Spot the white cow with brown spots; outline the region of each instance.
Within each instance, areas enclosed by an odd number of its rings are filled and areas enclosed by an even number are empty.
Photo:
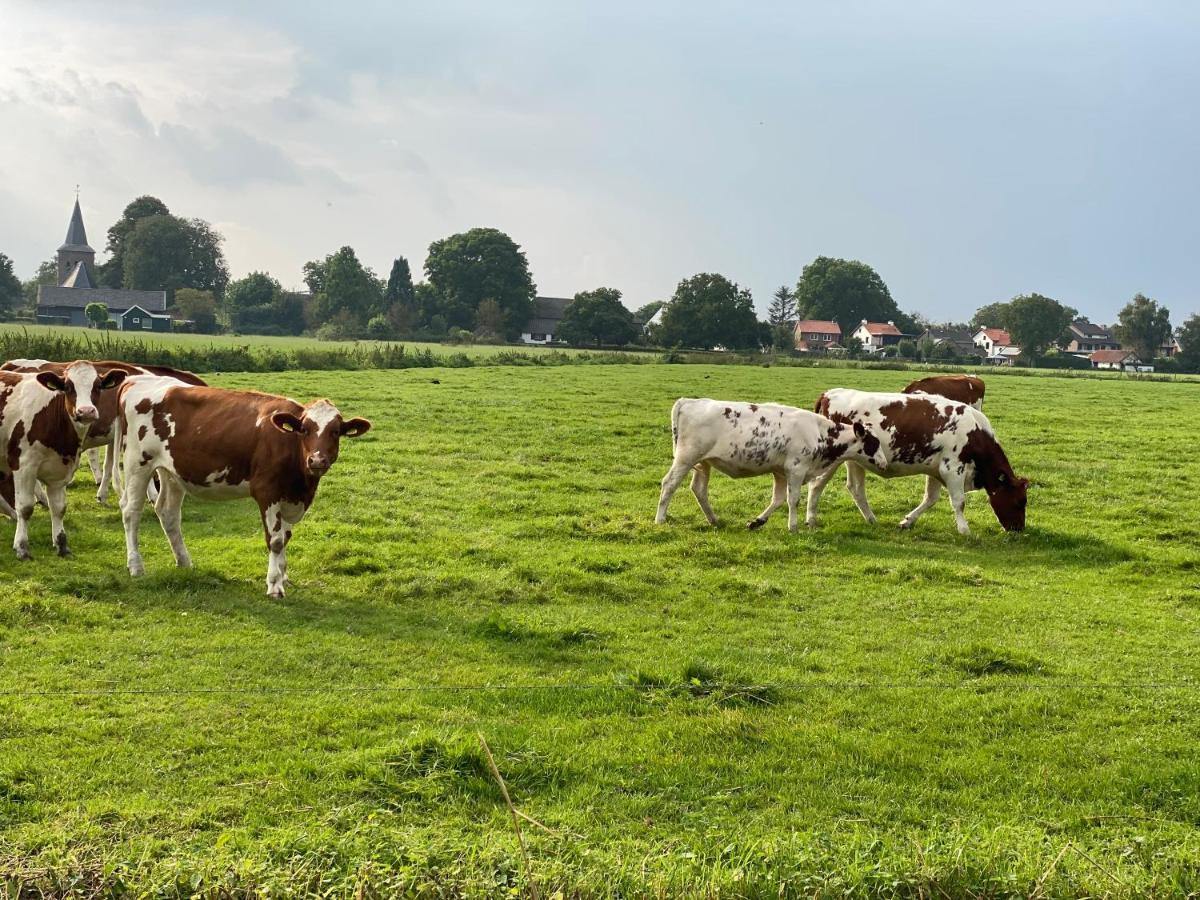
[[[690,470],[693,474],[691,488],[710,525],[718,524],[707,497],[710,469],[715,468],[734,479],[771,474],[774,478],[773,500],[761,514],[747,524],[752,530],[763,526],[773,512],[787,501],[790,531],[797,530],[797,509],[802,485],[845,460],[871,460],[878,451],[878,441],[861,425],[842,425],[814,412],[781,405],[683,398],[676,401],[671,414],[675,461],[662,481],[662,488],[655,522],[665,523],[668,503]]]
[[[181,532],[181,507],[185,495],[214,499],[254,498],[259,507],[269,554],[267,593],[282,598],[288,583],[286,548],[294,530],[314,500],[320,481],[338,458],[341,437],[357,437],[369,431],[371,422],[361,418],[345,420],[329,400],[318,400],[304,406],[292,400],[268,394],[183,385],[169,378],[135,378],[120,395],[117,440],[122,452],[123,481],[122,508],[130,575],[139,576],[145,571],[138,546],[138,530],[146,489],[156,472],[162,484],[154,508],[180,568],[192,566]]]

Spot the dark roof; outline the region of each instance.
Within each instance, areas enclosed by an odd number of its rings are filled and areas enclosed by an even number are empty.
[[[1106,326],[1093,324],[1084,317],[1073,321],[1069,327],[1071,332],[1084,339],[1097,340],[1116,341],[1110,328]]]
[[[78,261],[74,265],[61,286],[69,288],[95,288],[96,285],[92,283],[87,267],[83,261]]]
[[[531,334],[551,334],[555,333],[568,305],[572,302],[572,298],[536,297],[533,306],[530,318],[525,326],[524,331]]]
[[[146,309],[136,303],[118,314],[122,318],[135,310],[154,318],[171,318],[170,314],[166,313],[156,313]]]
[[[88,244],[78,199],[76,199],[64,243],[58,250],[95,251]]]
[[[139,291],[102,288],[85,288],[42,285],[38,287],[38,308],[40,312],[47,307],[85,308],[91,302],[104,303],[110,310],[123,311],[135,305],[141,306],[149,312],[166,312],[166,291]]]
[[[973,335],[970,331],[963,329],[948,329],[928,328],[919,336],[923,339],[928,337],[936,342],[964,343],[969,344],[973,343]]]

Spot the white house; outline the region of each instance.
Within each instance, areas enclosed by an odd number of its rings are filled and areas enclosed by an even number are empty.
[[[898,344],[905,336],[892,320],[885,323],[872,323],[864,319],[858,327],[852,332],[851,337],[856,338],[861,342],[864,351],[875,353],[882,351],[885,347]]]
[[[524,327],[521,336],[521,342],[529,344],[546,344],[559,340],[558,329],[566,308],[572,302],[571,298],[536,297],[530,318]]]
[[[1013,344],[1010,335],[1006,330],[995,328],[981,328],[974,334],[973,341],[975,345],[984,349],[989,361],[1000,364],[1010,364],[1012,359],[1020,355],[1021,349]]]

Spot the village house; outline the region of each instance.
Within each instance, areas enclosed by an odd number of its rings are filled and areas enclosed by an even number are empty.
[[[87,326],[92,324],[85,315],[86,306],[93,303],[105,304],[111,319],[116,319],[122,329],[170,331],[171,322],[167,310],[166,291],[138,291],[98,287],[95,269],[95,251],[88,243],[79,203],[77,197],[63,245],[57,250],[58,281],[57,285],[42,285],[38,287],[36,319],[39,324]],[[127,316],[134,308],[141,310],[145,315]]]
[[[995,328],[980,328],[973,337],[973,343],[985,351],[987,362],[998,365],[1011,365],[1014,359],[1020,355],[1020,347],[1013,345],[1011,337],[1006,330]]]
[[[566,308],[572,302],[572,298],[536,297],[533,306],[530,318],[522,330],[521,341],[528,344],[546,344],[559,340],[558,330]]]
[[[1076,355],[1085,357],[1095,351],[1121,349],[1121,345],[1114,335],[1109,327],[1093,324],[1085,318],[1080,318],[1073,321],[1068,327],[1067,341],[1063,347],[1066,352]]]
[[[1128,371],[1153,371],[1152,366],[1143,366],[1135,353],[1131,350],[1111,349],[1103,349],[1092,352],[1088,357],[1093,369],[1123,370]]]
[[[881,352],[884,348],[898,344],[904,339],[913,337],[900,331],[892,320],[885,323],[872,323],[864,319],[851,336],[858,339],[861,343],[864,351],[872,353]]]
[[[981,357],[983,354],[980,348],[975,345],[972,334],[967,329],[950,329],[928,328],[917,338],[919,344],[931,341],[935,349],[935,356],[940,358],[949,357]]]
[[[795,349],[800,352],[826,351],[835,346],[840,346],[842,332],[837,322],[821,320],[801,320],[796,323],[795,330]]]

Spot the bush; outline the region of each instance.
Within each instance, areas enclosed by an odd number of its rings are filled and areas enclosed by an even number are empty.
[[[378,315],[371,318],[368,322],[366,328],[366,332],[368,337],[375,340],[391,340],[394,336],[394,332],[392,324],[388,317],[383,315]]]

